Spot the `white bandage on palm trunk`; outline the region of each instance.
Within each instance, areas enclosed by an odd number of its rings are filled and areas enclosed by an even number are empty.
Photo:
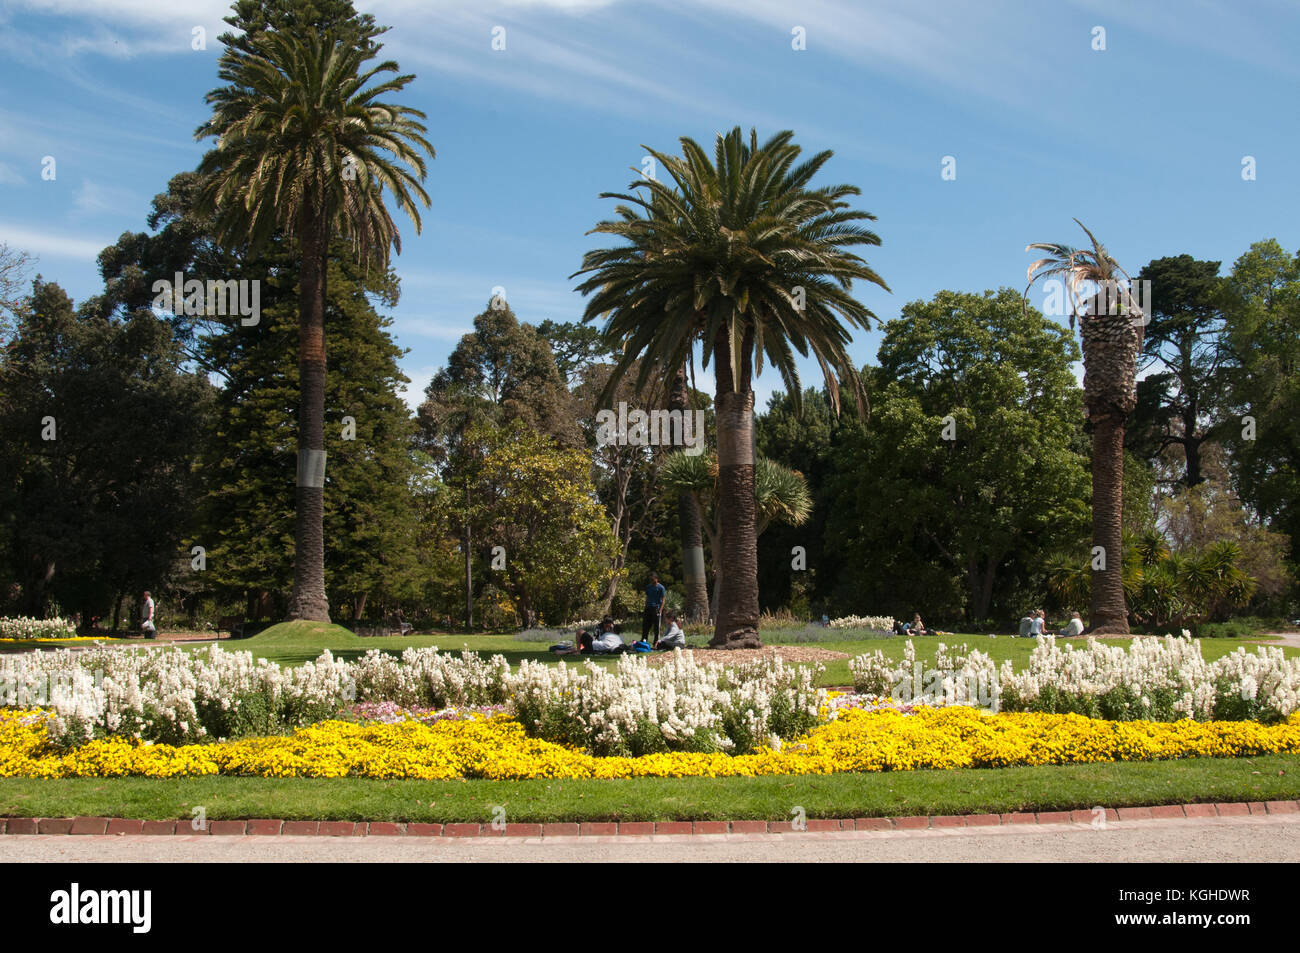
[[[322,450],[300,450],[298,458],[297,483],[298,487],[323,488],[326,465],[326,452]]]

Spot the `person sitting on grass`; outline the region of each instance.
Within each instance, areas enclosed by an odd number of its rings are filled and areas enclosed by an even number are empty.
[[[923,623],[920,614],[915,613],[912,622],[906,626],[908,636],[923,636],[928,634]]]
[[[668,627],[663,637],[655,642],[653,648],[658,651],[670,651],[674,649],[686,647],[685,636],[679,624],[679,617],[677,613],[668,613]]]
[[[626,647],[621,636],[615,630],[615,624],[611,617],[607,616],[601,621],[599,630],[594,634],[583,632],[579,637],[579,651],[583,654],[615,654],[625,651]]]
[[[1071,613],[1071,617],[1065,628],[1059,631],[1060,637],[1077,637],[1083,634],[1084,626],[1080,613],[1076,611]]]
[[[1030,632],[1030,636],[1034,638],[1045,634],[1045,612],[1041,609],[1037,609],[1032,614],[1033,621]]]

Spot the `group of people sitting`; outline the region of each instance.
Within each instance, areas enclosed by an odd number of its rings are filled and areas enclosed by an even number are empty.
[[[917,636],[923,636],[936,633],[927,631],[919,613],[915,613],[912,622],[907,623],[895,622],[894,631],[896,635]]]
[[[656,637],[653,644],[644,638],[629,644],[625,643],[622,636],[622,626],[608,616],[604,617],[595,630],[580,630],[575,644],[551,646],[556,655],[575,654],[622,654],[631,652],[644,653],[655,651],[668,651],[686,647],[685,635],[679,623],[679,616],[675,613],[667,613],[668,626],[662,637]]]
[[[1035,638],[1045,634],[1045,612],[1041,609],[1031,610],[1030,614],[1020,620],[1019,629],[1019,637]],[[1072,613],[1070,619],[1065,628],[1058,630],[1058,637],[1077,637],[1083,633],[1084,624],[1078,611]]]

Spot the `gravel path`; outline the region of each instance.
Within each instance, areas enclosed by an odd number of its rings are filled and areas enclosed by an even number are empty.
[[[898,862],[1157,862],[1240,861],[1292,863],[1300,860],[1300,814],[1256,817],[1111,822],[1101,831],[1082,825],[1048,825],[881,832],[798,833],[792,834],[513,838],[361,838],[222,836],[0,836],[0,862],[384,862],[819,862],[823,861]]]

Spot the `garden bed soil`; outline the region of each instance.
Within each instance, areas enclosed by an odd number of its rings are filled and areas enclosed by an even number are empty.
[[[696,649],[686,650],[693,654],[696,662],[700,664],[715,662],[726,664],[738,664],[772,656],[778,656],[788,663],[821,662],[845,659],[851,657],[846,653],[804,645],[780,645],[778,646],[767,646],[761,649]],[[663,664],[671,653],[656,653],[649,658],[649,664]]]

